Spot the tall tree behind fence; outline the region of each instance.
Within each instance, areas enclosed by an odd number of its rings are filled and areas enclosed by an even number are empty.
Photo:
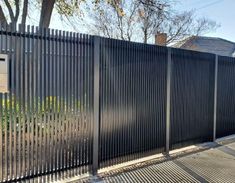
[[[235,76],[234,58],[216,56],[212,54],[196,52],[103,38],[55,30],[41,29],[28,26],[26,30],[21,28],[17,29],[3,26],[0,30],[0,52],[9,56],[10,65],[9,69],[10,89],[9,93],[0,94],[0,182],[23,179],[36,176],[55,173],[55,179],[67,176],[81,175],[88,172],[97,173],[97,169],[160,152],[167,152],[171,149],[191,144],[213,140],[216,133],[218,137],[233,134],[235,130],[234,111]]]

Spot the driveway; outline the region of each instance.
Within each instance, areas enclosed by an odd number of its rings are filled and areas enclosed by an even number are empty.
[[[146,161],[137,165],[134,164],[127,167],[122,167],[122,168],[106,170],[100,173],[98,177],[91,179],[86,179],[78,181],[80,182],[85,182],[114,183],[125,182],[129,183],[138,182],[142,183],[153,182],[163,182],[167,183],[172,182],[176,183],[181,182],[186,182],[184,183],[193,182],[213,182],[217,183],[220,182],[235,183],[235,138],[233,137],[223,139],[219,140],[215,143],[208,143],[196,146],[190,150],[187,150],[183,153],[180,151],[171,154],[169,158],[163,157],[153,160]]]

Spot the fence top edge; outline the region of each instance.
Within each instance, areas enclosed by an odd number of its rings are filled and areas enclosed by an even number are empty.
[[[148,44],[137,42],[108,38],[96,35],[92,35],[75,32],[56,29],[50,28],[45,28],[32,25],[27,25],[23,26],[20,24],[16,25],[10,24],[12,25],[2,24],[0,21],[0,34],[12,36],[27,37],[29,37],[35,39],[47,39],[56,41],[69,42],[78,43],[93,44],[93,42],[94,38],[98,37],[103,44],[107,42],[114,42],[113,46],[114,45],[123,44],[124,47],[124,45],[131,46],[129,45],[137,46],[141,47],[145,49],[153,49],[157,48],[160,52],[160,50],[164,52],[165,50],[166,52],[169,47],[171,50],[172,54],[176,54],[176,52],[184,52],[190,54],[202,54],[202,55],[210,57],[211,56],[215,57],[216,56],[225,58],[230,59],[228,58],[233,58],[235,57],[225,56],[221,55],[207,52],[193,50],[189,50],[180,48],[176,48],[171,46],[161,46],[153,44]]]

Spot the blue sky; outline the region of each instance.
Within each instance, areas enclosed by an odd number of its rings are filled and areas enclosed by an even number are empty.
[[[175,6],[176,9],[181,11],[194,9],[195,10],[198,17],[202,16],[214,20],[221,25],[217,30],[217,31],[207,34],[206,36],[210,36],[223,38],[231,41],[235,42],[235,20],[234,22],[235,14],[235,0],[175,0],[176,2]],[[53,16],[50,27],[53,28],[65,30],[71,30],[71,27],[62,23],[61,22],[58,17],[59,16]],[[82,28],[78,31],[82,33],[83,33],[83,29]]]
[[[235,13],[235,0],[177,0],[180,2],[178,3],[177,4],[177,9],[182,10],[186,10],[195,9],[196,12],[198,16],[203,16],[209,18],[218,22],[221,26],[222,27],[218,28],[216,32],[210,33],[209,32],[208,36],[219,37],[235,42]]]

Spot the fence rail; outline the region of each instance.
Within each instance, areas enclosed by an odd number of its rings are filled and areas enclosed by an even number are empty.
[[[56,30],[42,29],[34,27],[20,28],[1,26],[0,31],[0,53],[9,55],[9,83],[10,89],[9,93],[0,93],[0,182],[24,179],[41,175],[55,173],[55,179],[67,176],[79,175],[90,172],[96,175],[97,169],[160,152],[167,152],[172,149],[192,144],[213,140],[215,135],[219,137],[235,133],[235,118],[234,114],[235,92],[235,58],[216,56],[212,54],[177,49],[104,38]]]

